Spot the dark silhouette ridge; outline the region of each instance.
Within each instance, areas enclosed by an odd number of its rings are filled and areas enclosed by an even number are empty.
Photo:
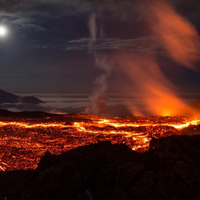
[[[55,114],[53,114],[40,111],[30,111],[16,112],[12,112],[4,109],[0,109],[0,117],[10,117],[14,118],[17,117],[15,118],[19,117],[23,118],[23,117],[25,118],[27,117],[32,118],[45,117],[58,116]]]
[[[21,103],[35,104],[44,103],[44,101],[42,101],[39,99],[33,96],[25,96],[27,97],[23,97],[21,101]]]
[[[16,103],[20,102],[22,98],[18,96],[7,92],[0,89],[0,101],[1,105],[3,103]]]
[[[45,102],[40,100],[40,99],[37,98],[32,96],[22,97],[12,94],[0,89],[0,104],[7,103],[19,103],[34,104],[45,103]]]
[[[199,188],[200,184],[200,144],[200,135],[194,136],[171,136],[166,138],[156,139],[152,139],[149,152],[139,153],[133,151],[123,144],[115,144],[113,145],[109,142],[101,142],[78,148],[56,156],[47,152],[42,158],[36,170],[24,171],[14,171],[0,172],[0,199],[15,200],[25,199],[50,200],[70,200],[75,199],[86,200],[90,199],[101,200],[108,200],[155,199],[163,200],[170,199],[180,199],[191,200],[200,199],[200,192]]]
[[[193,116],[200,117],[200,99],[198,99],[194,101],[189,104],[183,108],[181,110],[179,113],[184,116],[189,116],[189,117]]]

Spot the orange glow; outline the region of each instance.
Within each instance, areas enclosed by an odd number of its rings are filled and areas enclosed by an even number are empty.
[[[4,118],[0,120],[0,170],[4,170],[35,169],[39,161],[46,151],[48,151],[53,154],[59,154],[78,147],[79,146],[83,146],[100,141],[111,141],[111,143],[121,143],[125,144],[135,151],[143,151],[148,150],[150,142],[152,137],[158,138],[167,136],[173,134],[178,134],[179,130],[189,126],[198,125],[200,121],[177,116],[173,117],[129,117],[109,119],[105,119],[96,117],[86,116],[79,118],[81,115],[76,118],[65,117],[59,120],[51,119],[29,120],[29,122],[24,121],[21,119]]]
[[[144,98],[140,100],[145,106],[149,113],[155,115],[168,116],[172,116],[177,114],[177,110],[185,106],[185,105],[176,95],[174,91],[175,87],[171,83],[165,76],[160,69],[156,61],[152,56],[148,56],[144,54],[138,54],[130,58],[125,56],[119,56],[116,58],[120,64],[122,68],[130,78],[133,84],[133,87],[136,87],[140,91],[146,94],[149,94],[149,98]],[[126,102],[129,108],[134,115],[139,115],[143,111],[138,111],[138,109],[132,102],[127,100]]]
[[[131,87],[143,94],[149,94],[149,97],[141,99],[143,108],[141,109],[132,102],[135,102],[127,98],[125,101],[130,111],[135,115],[140,115],[148,113],[150,115],[173,116],[179,114],[180,110],[185,107],[184,102],[179,99],[176,94],[177,93],[177,89],[167,78],[163,73],[158,64],[156,55],[151,52],[149,53],[143,53],[138,51],[138,53],[135,52],[133,55],[129,56],[121,54],[115,57],[117,65],[121,66],[121,71],[126,73],[132,83]],[[145,19],[153,36],[161,43],[161,49],[165,49],[165,53],[169,54],[174,61],[190,69],[195,69],[194,64],[199,58],[200,52],[198,33],[194,27],[190,22],[179,15],[169,4],[166,0],[153,0],[140,3],[139,4],[144,14]],[[186,111],[192,116],[197,115],[194,109],[191,108]],[[120,87],[123,87],[121,83]]]
[[[163,47],[171,56],[175,61],[191,69],[195,69],[193,63],[198,60],[200,55],[199,48],[199,44],[198,33],[194,26],[186,19],[179,15],[171,5],[165,0],[155,0],[147,4],[142,4],[143,10],[146,16],[148,24],[149,24],[150,28],[155,35],[161,38],[161,42]]]
[[[140,115],[148,113],[148,115],[173,116],[179,114],[182,108],[186,106],[184,102],[176,96],[178,89],[173,85],[163,73],[157,61],[157,55],[152,52],[148,53],[138,51],[130,56],[124,55],[122,54],[115,56],[116,64],[121,67],[121,71],[127,75],[129,82],[129,87],[135,88],[133,90],[134,93],[138,92],[146,95],[147,97],[141,99],[142,109],[133,103],[135,102],[129,98],[124,101],[133,115]],[[152,0],[154,1],[138,2],[143,12],[144,19],[147,23],[152,34],[160,43],[162,51],[164,49],[167,54],[176,62],[190,69],[195,69],[194,64],[199,58],[200,54],[200,50],[198,33],[195,28],[190,22],[179,15],[169,4],[166,0]],[[198,116],[194,109],[188,108],[183,115],[192,116]],[[124,84],[120,83],[120,87],[123,87]],[[126,91],[126,86],[124,90]]]

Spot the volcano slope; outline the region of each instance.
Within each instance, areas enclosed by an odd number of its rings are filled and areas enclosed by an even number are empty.
[[[112,144],[109,142],[101,142],[78,148],[61,154],[57,156],[47,152],[42,158],[36,170],[20,171],[12,171],[0,172],[0,199],[15,200],[21,199],[54,200],[60,200],[64,199],[71,200],[77,199],[84,200],[100,200],[105,199],[109,200],[150,199],[181,199],[190,200],[200,199],[200,144],[200,135],[195,135],[191,136],[187,135],[175,135],[158,139],[152,139],[150,145],[149,151],[142,153],[138,153],[133,151],[125,145]],[[198,126],[196,129],[200,129]]]

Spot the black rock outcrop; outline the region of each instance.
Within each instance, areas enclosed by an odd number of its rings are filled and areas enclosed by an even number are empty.
[[[72,200],[76,199],[85,200],[100,200],[104,199],[111,200],[137,200],[150,199],[155,200],[178,199],[191,200],[200,199],[200,136],[172,136],[165,138],[151,140],[151,147],[149,151],[144,153],[138,153],[133,151],[124,145],[113,145],[109,142],[100,142],[97,144],[92,144],[88,146],[80,147],[57,156],[47,152],[42,158],[36,170],[30,171],[14,171],[0,172],[0,199],[15,200],[20,199],[27,200],[31,199],[36,200]]]

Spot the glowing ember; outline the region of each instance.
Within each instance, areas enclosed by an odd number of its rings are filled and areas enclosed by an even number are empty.
[[[46,151],[55,154],[59,154],[68,150],[100,141],[110,141],[113,143],[123,143],[125,144],[134,150],[139,151],[143,151],[148,150],[151,138],[154,137],[159,138],[173,134],[177,134],[179,130],[192,125],[199,125],[200,120],[192,120],[182,117],[129,117],[109,119],[104,119],[87,117],[81,118],[71,118],[66,116],[61,119],[51,118],[33,119],[29,119],[25,122],[23,119],[5,118],[1,118],[0,125],[0,170],[36,169],[39,161]]]

